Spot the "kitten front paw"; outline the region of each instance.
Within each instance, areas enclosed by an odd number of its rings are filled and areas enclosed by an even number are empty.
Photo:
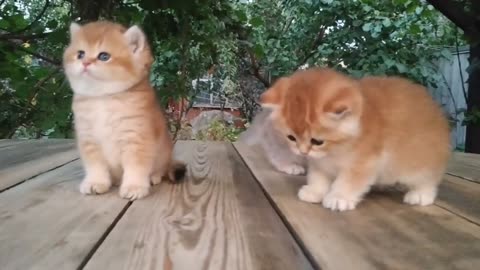
[[[111,183],[106,181],[97,181],[88,179],[84,179],[80,185],[80,192],[87,195],[94,194],[101,194],[106,192],[110,189],[111,185]]]
[[[125,199],[127,199],[131,201],[139,199],[146,197],[149,193],[150,189],[150,186],[132,185],[121,185],[120,190],[120,196]]]
[[[434,190],[410,190],[405,194],[404,199],[404,203],[413,205],[417,205],[424,206],[433,204],[434,201],[436,197],[436,191]]]
[[[336,193],[328,193],[324,198],[322,203],[324,207],[333,211],[342,211],[351,210],[355,209],[356,205],[357,205],[359,200],[357,199],[346,198],[345,196],[341,196],[340,194]]]
[[[162,174],[153,174],[151,177],[150,182],[151,180],[152,185],[156,185],[161,183],[163,176]]]
[[[301,175],[305,174],[305,168],[299,165],[295,164],[289,164],[291,165],[282,166],[281,168],[277,168],[281,171],[287,174],[294,175]]]
[[[304,185],[299,189],[298,194],[298,198],[303,201],[313,203],[317,203],[321,202],[324,195],[324,193],[320,191],[317,190],[317,189],[310,185]]]

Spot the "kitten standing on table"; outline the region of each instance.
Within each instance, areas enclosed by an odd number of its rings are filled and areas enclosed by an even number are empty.
[[[76,136],[81,158],[86,171],[86,175],[80,186],[80,191],[85,194],[98,194],[108,192],[114,179],[121,179],[120,192],[121,197],[132,200],[139,199],[149,194],[150,184],[159,184],[163,176],[168,176],[172,181],[179,180],[185,172],[185,165],[172,161],[173,146],[163,113],[157,102],[155,93],[149,82],[149,74],[153,59],[146,37],[139,27],[133,26],[127,29],[120,25],[104,21],[86,24],[81,26],[73,22],[70,27],[71,41],[64,53],[63,62],[66,74],[74,93],[73,106]]]
[[[399,183],[407,186],[409,190],[404,197],[404,203],[419,205],[428,205],[433,203],[437,194],[437,188],[442,179],[450,153],[448,123],[440,108],[429,95],[425,88],[402,78],[368,77],[357,80],[329,69],[315,69],[299,71],[288,77],[281,78],[261,96],[261,105],[272,109],[271,119],[275,128],[289,140],[292,151],[303,154],[309,158],[307,180],[307,184],[299,190],[298,195],[301,200],[316,203],[322,202],[324,207],[340,211],[354,209],[373,184],[392,184]]]

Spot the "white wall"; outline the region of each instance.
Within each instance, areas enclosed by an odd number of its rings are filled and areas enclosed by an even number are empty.
[[[440,60],[438,66],[445,79],[445,84],[441,84],[438,88],[433,91],[433,95],[437,101],[441,103],[452,118],[457,119],[456,127],[452,130],[452,143],[453,147],[463,147],[465,143],[465,138],[466,128],[462,125],[463,117],[463,113],[458,113],[458,109],[466,109],[466,102],[462,85],[462,83],[466,92],[468,89],[468,74],[466,71],[469,65],[469,47],[463,47],[459,49],[459,54],[456,53],[456,49],[452,49],[453,56],[451,60],[444,59]],[[459,61],[460,59],[461,69],[463,73],[460,73]],[[461,74],[463,75],[463,83],[462,80]]]

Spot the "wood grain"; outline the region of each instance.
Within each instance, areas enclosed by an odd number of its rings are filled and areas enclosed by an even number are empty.
[[[79,193],[78,188],[80,180],[83,176],[83,170],[78,160],[54,170],[43,174],[0,194],[0,260],[2,269],[40,269],[76,269],[127,203],[125,200],[120,199],[116,192],[98,196],[84,196]]]
[[[1,140],[0,141],[0,149],[8,146],[12,146],[13,145],[27,142],[27,140],[8,139],[3,139]]]
[[[478,154],[465,153],[455,152],[453,154],[448,167],[447,172],[452,175],[467,179],[476,182],[480,183],[480,155]]]
[[[435,203],[436,204],[452,212],[480,225],[480,183],[471,182],[464,179],[448,175],[446,175],[442,184],[441,184],[438,198]]]
[[[143,200],[135,201],[86,266],[86,269],[202,269],[214,270],[219,269],[240,270],[257,269],[311,269],[311,266],[285,227],[264,196],[258,185],[231,145],[226,143],[206,143],[190,142],[177,142],[175,152],[178,159],[186,161],[189,165],[189,175],[187,181],[177,185],[163,183],[156,189],[154,194]]]
[[[437,206],[415,207],[402,204],[400,193],[372,193],[354,211],[340,212],[333,212],[318,205],[301,202],[297,197],[298,188],[305,183],[305,177],[293,177],[275,172],[262,156],[242,144],[236,143],[235,146],[266,191],[313,257],[318,267],[325,270],[332,269],[338,270],[347,269],[477,269],[480,264],[480,226]]]
[[[78,154],[73,140],[52,139],[46,140],[36,140],[24,141],[7,145],[1,148],[0,163],[0,191],[32,177],[74,160],[78,158]]]

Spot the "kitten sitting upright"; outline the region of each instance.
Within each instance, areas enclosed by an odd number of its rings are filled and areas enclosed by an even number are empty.
[[[75,23],[70,25],[71,42],[64,54],[63,61],[66,74],[74,93],[72,106],[74,114],[76,136],[81,157],[87,174],[80,186],[80,191],[85,194],[105,193],[110,189],[113,179],[121,179],[120,194],[123,198],[134,200],[148,195],[151,183],[155,184],[160,183],[162,177],[168,175],[171,180],[181,177],[185,171],[185,165],[176,166],[172,160],[172,152],[173,146],[163,113],[157,102],[155,93],[149,82],[149,75],[153,58],[144,33],[136,25],[127,29],[116,23],[98,21],[81,26]]]
[[[272,120],[270,116],[272,110],[265,108],[257,114],[253,120],[250,127],[240,135],[238,141],[250,146],[261,147],[270,163],[278,170],[285,173],[293,175],[300,175],[305,173],[306,158],[293,152],[290,148],[287,138],[280,132],[276,130],[273,126]]]
[[[406,185],[409,189],[404,198],[405,203],[419,205],[428,205],[433,203],[436,197],[438,186],[442,179],[450,153],[448,123],[440,108],[429,95],[424,87],[401,78],[367,77],[357,81],[330,69],[312,69],[304,71],[298,71],[289,77],[281,78],[267,91],[261,97],[262,106],[273,108],[272,118],[274,125],[290,142],[290,148],[309,157],[307,184],[299,190],[298,195],[301,200],[314,203],[323,202],[323,206],[332,210],[345,210],[354,209],[364,194],[368,192],[373,184],[393,184],[398,183]]]

